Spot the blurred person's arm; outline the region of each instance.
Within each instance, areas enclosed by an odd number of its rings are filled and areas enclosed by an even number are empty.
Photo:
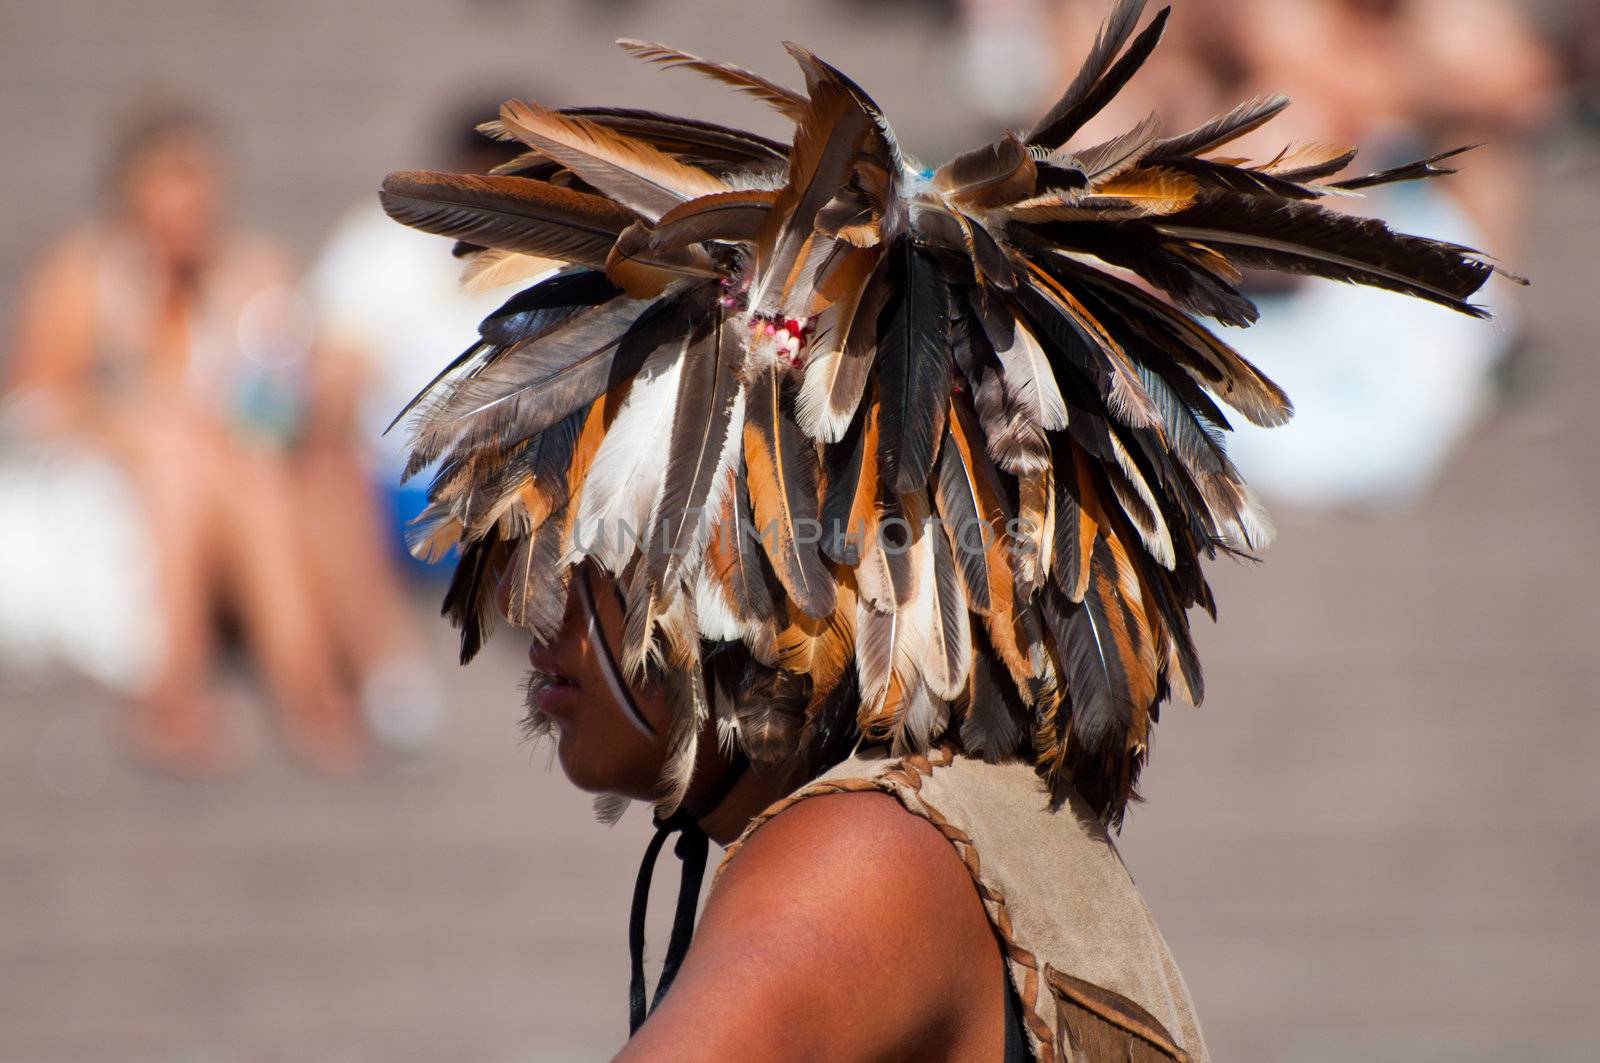
[[[305,275],[304,288],[313,308],[316,336],[312,350],[309,377],[310,409],[306,432],[307,443],[350,443],[361,435],[363,404],[381,369],[373,344],[381,342],[373,332],[372,321],[381,321],[394,312],[373,276],[374,261],[381,261],[383,250],[372,245],[374,235],[389,236],[392,222],[371,203],[363,203],[345,213],[333,227],[333,231]]]
[[[312,445],[352,445],[359,433],[361,403],[371,378],[370,359],[361,351],[319,338],[310,349],[308,371],[308,405],[303,442]]]
[[[307,315],[300,324],[311,330],[304,375],[304,406],[299,445],[348,445],[356,439],[361,397],[370,379],[370,364],[363,352],[329,333],[317,308],[315,270],[298,270],[288,254],[270,243],[262,242],[254,248],[262,283],[295,289],[306,302],[297,306]]]
[[[40,259],[24,283],[17,309],[12,347],[8,360],[4,390],[22,402],[22,414],[29,429],[39,435],[74,435],[101,438],[113,433],[105,410],[97,398],[92,378],[95,337],[94,260],[89,237],[79,234],[64,240]]]

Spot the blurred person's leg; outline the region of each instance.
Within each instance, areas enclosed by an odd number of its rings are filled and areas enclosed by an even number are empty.
[[[283,456],[269,451],[236,447],[227,456],[232,480],[218,497],[224,573],[239,612],[252,653],[260,663],[269,691],[279,708],[285,738],[295,752],[320,769],[339,772],[356,768],[365,742],[353,706],[338,678],[331,632],[324,622],[313,573],[304,556],[297,522],[320,529],[322,514],[297,509],[292,475]]]
[[[362,713],[376,737],[394,748],[413,750],[428,744],[442,725],[443,695],[436,677],[424,656],[401,580],[392,560],[387,528],[381,517],[372,484],[353,446],[331,439],[306,445],[296,458],[300,512],[318,516],[298,529],[326,619],[341,656],[360,678]]]
[[[158,661],[151,683],[134,708],[131,737],[137,754],[158,765],[186,772],[209,773],[225,769],[231,759],[223,738],[220,716],[209,689],[209,669],[213,649],[212,586],[215,573],[215,543],[210,531],[209,497],[220,479],[219,457],[180,409],[148,410],[126,422],[119,434],[122,456],[147,527],[147,540],[155,556],[151,558],[157,614],[152,620],[160,629]]]

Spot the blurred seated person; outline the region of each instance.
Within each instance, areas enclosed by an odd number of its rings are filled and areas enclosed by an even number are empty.
[[[320,331],[327,345],[340,353],[339,362],[360,374],[360,431],[386,488],[399,497],[394,509],[401,523],[421,511],[427,475],[401,486],[405,432],[403,423],[385,436],[384,431],[399,410],[432,378],[439,368],[438,352],[476,333],[478,323],[514,293],[537,279],[524,271],[493,271],[467,279],[460,261],[450,254],[454,242],[397,224],[383,213],[376,194],[366,195],[342,215],[308,274],[307,288],[315,304]],[[519,145],[497,142],[475,131],[474,125],[495,117],[503,99],[530,94],[526,88],[514,93],[470,97],[453,104],[439,118],[435,152],[439,168],[454,172],[482,173],[517,156]],[[397,525],[390,533],[398,547],[404,530]]]
[[[1381,216],[1402,231],[1423,232],[1489,251],[1517,272],[1531,179],[1530,142],[1553,109],[1553,71],[1546,49],[1518,9],[1504,0],[1189,0],[1175,7],[1167,41],[1104,116],[1082,131],[1082,144],[1128,127],[1152,110],[1171,116],[1164,133],[1194,127],[1252,93],[1286,93],[1294,103],[1267,127],[1228,144],[1217,154],[1266,162],[1287,146],[1337,143],[1361,150],[1347,175],[1375,171],[1465,144],[1482,145],[1443,164],[1460,172],[1439,179],[1394,185],[1360,197],[1324,197],[1328,208]],[[1270,499],[1308,507],[1383,508],[1408,504],[1428,488],[1463,435],[1494,404],[1496,372],[1515,342],[1516,308],[1497,279],[1478,296],[1498,320],[1482,324],[1393,294],[1323,281],[1247,276],[1246,291],[1264,308],[1260,324],[1221,335],[1296,397],[1296,415],[1287,425],[1265,430],[1239,421],[1228,446],[1247,478]],[[1092,0],[1072,0],[1056,7],[1063,54],[1079,55],[1104,6]]]
[[[205,122],[187,111],[150,112],[128,128],[114,156],[103,215],[78,226],[44,254],[28,279],[19,307],[8,382],[33,437],[85,446],[109,455],[125,472],[144,524],[150,555],[156,659],[130,719],[134,751],[150,763],[185,774],[210,774],[230,768],[239,753],[218,713],[211,682],[219,601],[229,605],[277,707],[284,739],[308,764],[338,773],[358,766],[366,743],[341,664],[334,603],[349,595],[388,607],[381,584],[331,586],[319,542],[351,534],[361,497],[330,488],[329,422],[315,389],[331,374],[313,363],[309,316],[294,291],[292,272],[278,249],[233,227],[226,217],[227,182],[219,147]],[[306,491],[323,501],[314,527],[304,520]]]

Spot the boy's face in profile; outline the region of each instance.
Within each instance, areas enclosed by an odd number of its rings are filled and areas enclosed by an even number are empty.
[[[617,703],[598,654],[606,651],[596,645],[577,581],[589,580],[597,628],[614,658],[620,656],[624,626],[622,602],[611,579],[590,562],[573,569],[560,630],[547,646],[529,645],[531,671],[527,685],[526,724],[532,734],[552,730],[563,771],[576,786],[589,792],[618,794],[640,800],[653,800],[666,760],[670,711],[661,692],[653,685],[632,688],[634,704],[657,733],[646,737]],[[498,598],[503,612],[506,604],[507,585],[502,581]]]

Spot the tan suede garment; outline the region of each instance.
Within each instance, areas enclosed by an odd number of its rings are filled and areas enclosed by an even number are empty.
[[[1037,1060],[1081,1063],[1208,1060],[1191,1001],[1176,964],[1109,836],[1079,798],[1052,812],[1044,787],[1030,766],[1019,763],[992,765],[944,750],[898,759],[864,754],[848,760],[758,815],[723,858],[724,869],[747,837],[764,822],[801,799],[831,793],[877,790],[896,796],[906,809],[932,823],[951,841],[972,876],[993,926],[1007,948],[1009,973],[1020,996],[1031,1047]]]

